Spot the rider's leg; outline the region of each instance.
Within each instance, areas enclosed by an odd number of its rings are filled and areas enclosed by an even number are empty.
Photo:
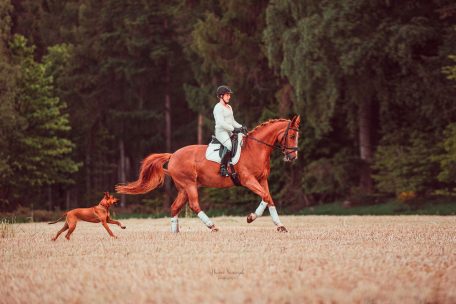
[[[217,139],[221,142],[223,146],[221,148],[225,149],[224,150],[222,154],[222,158],[221,162],[220,173],[223,176],[228,176],[227,165],[231,156],[232,146],[231,139],[228,132],[224,131],[220,131],[216,130],[215,135]]]
[[[223,176],[229,176],[228,170],[227,169],[228,163],[231,158],[231,151],[227,149],[229,148],[224,147],[223,149],[221,161],[220,171],[220,175]]]

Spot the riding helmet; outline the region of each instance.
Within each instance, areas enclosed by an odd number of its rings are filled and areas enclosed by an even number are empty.
[[[222,97],[223,95],[228,93],[229,94],[233,94],[233,92],[228,86],[222,85],[217,88],[216,94],[219,99],[221,95]]]

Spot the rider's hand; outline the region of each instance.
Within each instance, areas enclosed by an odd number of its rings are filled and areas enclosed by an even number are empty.
[[[240,128],[242,133],[245,135],[247,135],[248,131],[246,126],[243,126]]]
[[[234,128],[233,133],[238,133],[242,132],[242,128]]]

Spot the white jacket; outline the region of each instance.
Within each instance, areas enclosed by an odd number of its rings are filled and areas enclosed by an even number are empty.
[[[219,103],[217,103],[214,108],[213,112],[215,120],[215,128],[216,132],[219,131],[231,132],[235,129],[233,128],[238,128],[242,127],[242,125],[235,121],[233,113],[231,106],[226,107],[222,105]]]

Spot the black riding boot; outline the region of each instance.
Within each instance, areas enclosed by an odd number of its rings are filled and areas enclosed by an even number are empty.
[[[229,161],[231,157],[231,151],[229,151],[225,146],[223,150],[221,160],[220,175],[225,177],[229,176],[229,171],[228,173],[227,166]]]

